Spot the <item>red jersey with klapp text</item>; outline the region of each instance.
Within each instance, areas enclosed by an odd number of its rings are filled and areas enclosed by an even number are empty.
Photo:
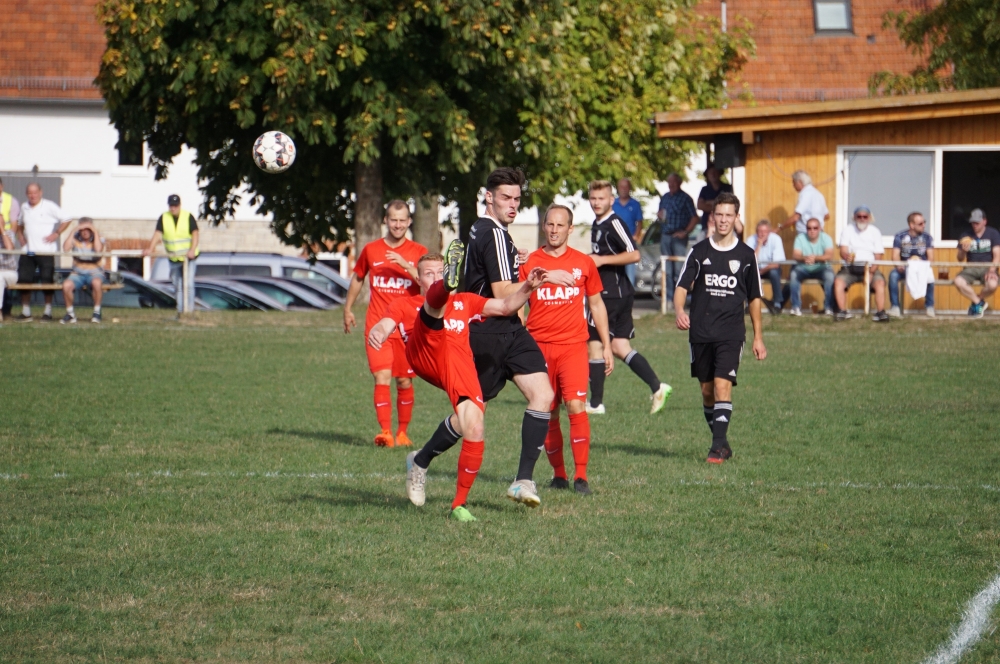
[[[469,346],[469,319],[481,320],[482,311],[488,299],[471,293],[455,293],[450,297],[443,314],[443,323],[449,351],[460,352],[464,349],[471,356],[471,350]],[[413,340],[413,333],[419,313],[425,299],[423,294],[411,297],[400,298],[392,302],[384,314],[393,320],[405,343],[410,344]]]
[[[421,245],[406,238],[399,247],[392,248],[382,239],[368,243],[363,249],[353,270],[360,280],[370,275],[370,302],[365,321],[365,335],[380,320],[390,304],[398,298],[418,295],[420,287],[416,280],[400,266],[387,258],[386,253],[392,251],[397,253],[413,266],[428,251]]]
[[[541,248],[530,254],[525,264],[520,267],[520,277],[523,282],[533,268],[540,267],[547,271],[564,270],[574,275],[574,286],[568,287],[544,284],[534,291],[529,297],[529,313],[526,326],[533,338],[539,343],[567,344],[585,342],[589,339],[585,310],[586,296],[601,294],[603,287],[599,272],[592,258],[575,249],[569,248],[559,257],[550,256]]]

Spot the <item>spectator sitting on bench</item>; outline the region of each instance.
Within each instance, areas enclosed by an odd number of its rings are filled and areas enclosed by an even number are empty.
[[[101,304],[103,292],[104,272],[100,265],[100,256],[94,255],[103,252],[103,244],[94,227],[92,219],[88,217],[81,217],[76,230],[64,243],[64,251],[74,253],[72,272],[63,284],[63,291],[66,307],[66,315],[59,321],[63,324],[76,324],[77,320],[74,310],[74,292],[77,288],[82,289],[89,287],[94,301],[94,306],[91,322],[100,324],[101,320]]]
[[[853,222],[844,229],[839,245],[841,258],[847,263],[836,275],[834,288],[838,311],[835,317],[838,321],[853,318],[847,310],[846,301],[847,292],[851,285],[864,281],[865,273],[865,265],[853,265],[883,259],[884,251],[881,232],[873,225],[874,219],[870,209],[863,205],[854,209]],[[869,267],[872,288],[875,294],[876,312],[871,319],[876,322],[886,322],[890,319],[884,308],[885,300],[885,278],[875,265]]]
[[[807,279],[818,279],[822,281],[824,292],[824,314],[833,315],[833,290],[835,275],[830,265],[834,252],[834,243],[832,238],[822,230],[822,222],[818,219],[812,218],[807,221],[806,233],[797,235],[793,246],[793,259],[799,263],[790,270],[789,286],[792,306],[791,315],[801,317],[801,282]]]
[[[758,222],[755,235],[749,238],[747,243],[755,252],[761,280],[770,280],[772,291],[772,300],[761,298],[771,314],[780,315],[783,303],[783,297],[781,279],[781,267],[780,263],[786,260],[782,240],[778,234],[771,232],[770,222],[765,219]]]
[[[972,230],[963,233],[959,240],[957,256],[959,261],[965,261],[970,264],[955,277],[954,284],[961,294],[972,301],[968,314],[973,317],[982,317],[988,305],[985,300],[998,289],[998,270],[988,265],[973,266],[973,264],[1000,263],[1000,231],[987,226],[987,219],[984,212],[977,208],[972,211],[969,220]],[[983,287],[977,296],[971,285],[977,281],[981,282]]]
[[[893,261],[907,261],[915,259],[927,261],[934,261],[933,238],[924,231],[926,224],[924,216],[918,212],[911,212],[907,218],[908,230],[895,235],[893,245]],[[888,314],[893,317],[901,317],[900,298],[900,280],[905,282],[906,266],[897,266],[890,273],[888,283],[891,307]],[[927,286],[925,297],[926,316],[935,317],[934,304],[934,285],[932,280]]]

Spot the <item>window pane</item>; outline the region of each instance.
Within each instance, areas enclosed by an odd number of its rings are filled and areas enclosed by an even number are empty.
[[[271,276],[271,268],[265,265],[247,265],[231,264],[229,270],[229,274],[234,275],[257,276]]]
[[[816,10],[816,25],[818,30],[849,30],[850,26],[848,16],[848,7],[847,2],[816,2],[815,6]]]
[[[205,277],[227,275],[229,268],[227,265],[202,265],[198,264],[196,268],[196,277]]]
[[[920,212],[929,219],[933,184],[933,152],[869,152],[846,152],[849,165],[848,200],[848,218],[857,206],[864,205],[870,208],[874,217],[874,224],[885,237],[907,229],[906,218],[910,212]]]
[[[943,156],[943,192],[942,239],[957,240],[963,232],[971,230],[968,219],[972,210],[978,208],[984,211],[989,225],[996,226],[1000,218],[1000,189],[997,185],[1000,180],[1000,152],[992,151],[963,151],[959,152],[945,152]]]
[[[143,166],[143,142],[140,140],[127,140],[120,136],[117,146],[118,152],[118,164],[124,166]]]

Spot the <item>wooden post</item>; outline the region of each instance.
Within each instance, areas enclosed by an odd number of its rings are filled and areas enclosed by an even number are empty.
[[[666,266],[667,258],[661,255],[660,259],[661,267],[660,281],[661,289],[661,314],[666,316],[667,310],[666,281]]]
[[[870,288],[871,282],[870,263],[866,262],[865,264],[864,295],[864,313],[866,317],[870,312]]]
[[[187,297],[189,286],[190,273],[189,272],[189,262],[186,256],[183,258],[182,271],[182,277],[181,292],[178,297],[182,297],[180,311],[183,314],[191,313],[188,309],[189,305]]]

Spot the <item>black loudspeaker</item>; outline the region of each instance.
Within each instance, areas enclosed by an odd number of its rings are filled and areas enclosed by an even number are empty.
[[[735,168],[744,166],[746,154],[745,147],[742,142],[742,138],[740,134],[725,134],[723,135],[717,135],[713,138],[714,148],[714,164],[721,169]]]

